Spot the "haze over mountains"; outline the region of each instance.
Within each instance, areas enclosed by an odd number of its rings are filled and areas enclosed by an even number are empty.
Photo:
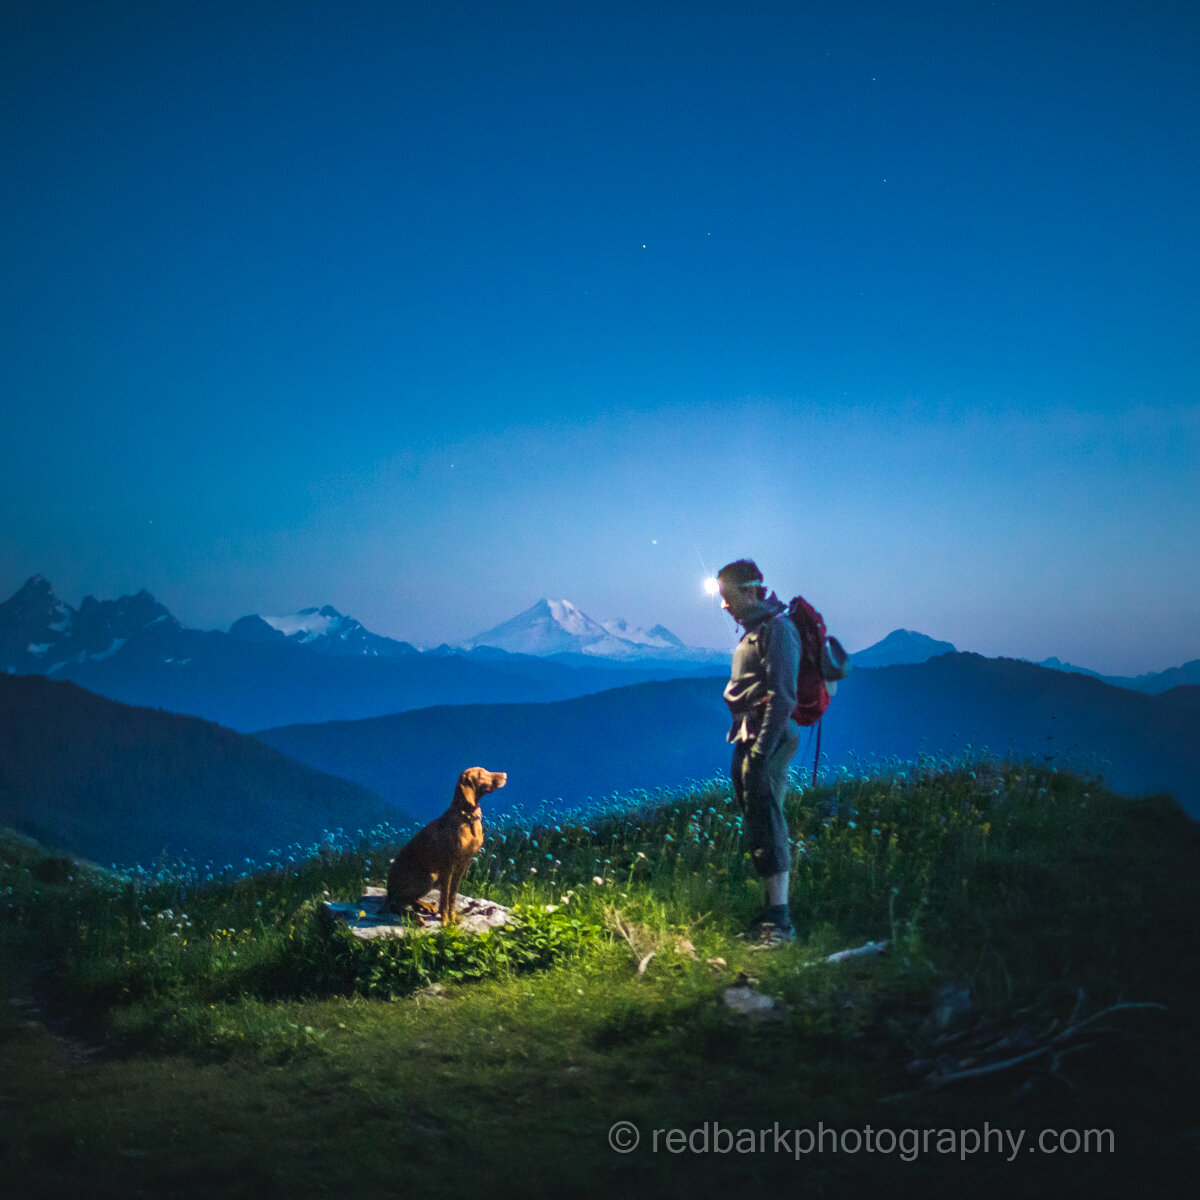
[[[646,683],[552,704],[439,707],[358,722],[286,727],[256,735],[288,756],[357,782],[426,819],[444,806],[448,764],[471,761],[510,774],[505,792],[489,798],[490,811],[500,812],[520,802],[529,808],[544,800],[573,804],[628,789],[678,785],[688,780],[728,774],[730,751],[724,739],[730,718],[722,697],[724,677]],[[911,761],[923,753],[958,756],[968,747],[1080,767],[1105,776],[1116,788],[1133,793],[1169,789],[1190,813],[1200,816],[1200,689],[1187,688],[1156,697],[1024,662],[954,652],[919,663],[855,670],[842,681],[823,723],[822,751],[833,768],[896,756]],[[814,747],[805,732],[794,765],[800,773],[811,772]]]
[[[516,653],[490,646],[440,647],[422,653],[409,643],[381,637],[328,606],[281,617],[246,616],[234,622],[228,632],[187,629],[146,591],[109,602],[87,597],[77,611],[59,600],[47,580],[36,575],[0,607],[0,671],[70,680],[111,699],[200,716],[243,731],[296,722],[362,718],[437,704],[558,700],[624,684],[717,671],[729,656],[687,649],[662,628],[647,634],[624,625],[628,638],[603,629],[597,638],[589,618],[577,615],[583,634],[563,633],[562,651],[547,655]],[[551,603],[544,600],[510,623],[510,644],[518,643],[517,626],[532,630]],[[559,613],[577,613],[570,604],[554,602]]]
[[[71,680],[112,699],[200,716],[242,731],[327,720],[355,720],[441,704],[542,702],[569,698],[634,683],[723,673],[730,653],[686,646],[662,624],[645,631],[622,620],[596,621],[566,600],[540,600],[519,615],[460,644],[421,651],[410,643],[378,635],[328,605],[283,616],[248,615],[234,622],[228,632],[187,629],[147,591],[106,602],[87,596],[77,610],[59,600],[44,577],[34,576],[0,607],[0,671]],[[852,655],[859,669],[921,663],[957,648],[918,632],[898,628],[879,642]],[[1131,678],[1106,676],[1050,658],[1039,665],[1151,694],[1200,683],[1200,660]]]

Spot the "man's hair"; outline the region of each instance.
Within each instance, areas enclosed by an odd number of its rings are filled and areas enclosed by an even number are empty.
[[[741,586],[750,585],[765,587],[761,571],[753,560],[747,559],[741,559],[732,562],[721,568],[716,577],[719,583],[730,583]]]

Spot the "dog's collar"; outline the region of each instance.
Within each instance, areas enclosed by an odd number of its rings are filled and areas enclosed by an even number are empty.
[[[464,814],[465,818],[473,820],[477,819],[481,819],[482,813],[480,805],[476,805]]]

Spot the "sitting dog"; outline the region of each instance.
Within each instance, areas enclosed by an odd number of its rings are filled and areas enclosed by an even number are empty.
[[[383,911],[423,910],[432,914],[434,907],[420,899],[436,884],[440,885],[440,902],[437,909],[443,927],[455,920],[455,901],[460,880],[483,842],[479,797],[506,786],[507,774],[472,766],[460,774],[450,806],[445,812],[418,832],[397,854],[390,867]]]

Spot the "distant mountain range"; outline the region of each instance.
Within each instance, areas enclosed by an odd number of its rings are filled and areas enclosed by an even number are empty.
[[[1148,673],[1130,677],[1104,675],[1084,668],[1061,662],[1058,658],[1054,657],[1042,661],[1039,665],[1069,673],[1085,675],[1119,687],[1154,695],[1162,694],[1181,686],[1200,686],[1200,660],[1192,660],[1177,667],[1154,673]]]
[[[645,682],[723,674],[730,653],[689,647],[661,624],[645,630],[621,620],[596,621],[566,600],[541,600],[517,616],[461,644],[420,651],[410,643],[380,636],[328,605],[285,616],[245,616],[224,632],[187,629],[147,591],[106,602],[87,596],[77,611],[59,600],[47,580],[36,575],[0,607],[0,671],[70,680],[111,699],[199,716],[244,732],[293,724],[369,718],[438,705],[552,702]],[[954,645],[903,628],[851,656],[859,669],[922,663],[955,650]],[[1088,675],[1124,688],[1155,694],[1200,682],[1200,660],[1169,671],[1132,678],[1104,677],[1051,659],[1042,664],[1065,673]]]
[[[531,818],[546,800],[550,817],[564,805],[726,775],[729,755],[722,675],[714,677],[655,681],[550,703],[439,706],[357,721],[286,726],[250,738],[198,719],[116,703],[69,684],[35,676],[0,676],[0,822],[55,846],[104,862],[132,863],[186,850],[195,861],[236,862],[295,842],[310,843],[328,828],[367,829],[385,818],[396,824],[428,819],[444,808],[458,771],[473,764],[509,772],[509,787],[489,800],[487,811],[495,816],[520,803]],[[1123,792],[1171,791],[1191,814],[1200,816],[1200,687],[1182,685],[1156,697],[1016,660],[953,653],[919,663],[855,670],[841,685],[825,720],[822,745],[830,764],[858,769],[872,760],[961,753],[969,746],[1099,772]],[[802,775],[811,770],[811,738],[793,764]]]
[[[368,717],[437,704],[490,703],[557,700],[631,683],[703,673],[729,657],[685,648],[661,649],[672,636],[664,630],[647,634],[626,627],[629,639],[604,633],[616,649],[610,657],[598,652],[588,633],[552,656],[522,654],[480,644],[419,652],[413,645],[377,635],[328,606],[281,617],[243,616],[227,632],[187,629],[147,591],[109,602],[87,597],[77,611],[59,600],[46,579],[36,575],[0,607],[0,671],[70,680],[111,699],[195,715],[244,731],[289,723]]]
[[[217,868],[297,843],[308,846],[328,830],[345,829],[350,835],[384,821],[401,825],[408,816],[359,785],[295,762],[255,739],[198,719],[113,702],[72,684],[39,677],[0,675],[0,823],[40,840],[47,847],[77,853],[102,863],[145,864],[184,852],[198,865],[211,860]]]
[[[724,740],[728,719],[720,677],[643,684],[550,704],[440,707],[357,722],[288,727],[266,731],[257,736],[291,757],[358,782],[426,819],[443,806],[448,783],[462,766],[478,764],[510,773],[507,789],[489,800],[498,813],[519,802],[531,809],[543,800],[573,804],[631,789],[678,785],[686,780],[728,774],[729,749]],[[1151,696],[1020,661],[953,652],[922,662],[853,671],[841,684],[825,720],[822,747],[832,765],[857,766],[872,759],[915,759],[920,753],[957,755],[969,746],[1103,773],[1116,788],[1132,793],[1171,790],[1190,813],[1200,816],[1200,688],[1178,688],[1163,696]],[[812,747],[803,743],[794,766],[811,772]]]
[[[921,633],[898,628],[876,644],[851,655],[854,667],[878,667],[921,663],[942,654],[958,652],[951,642],[938,641]],[[1161,672],[1144,674],[1133,677],[1110,676],[1060,661],[1056,656],[1035,664],[1043,667],[1067,673],[1086,675],[1121,688],[1157,695],[1179,686],[1200,685],[1200,659]]]

